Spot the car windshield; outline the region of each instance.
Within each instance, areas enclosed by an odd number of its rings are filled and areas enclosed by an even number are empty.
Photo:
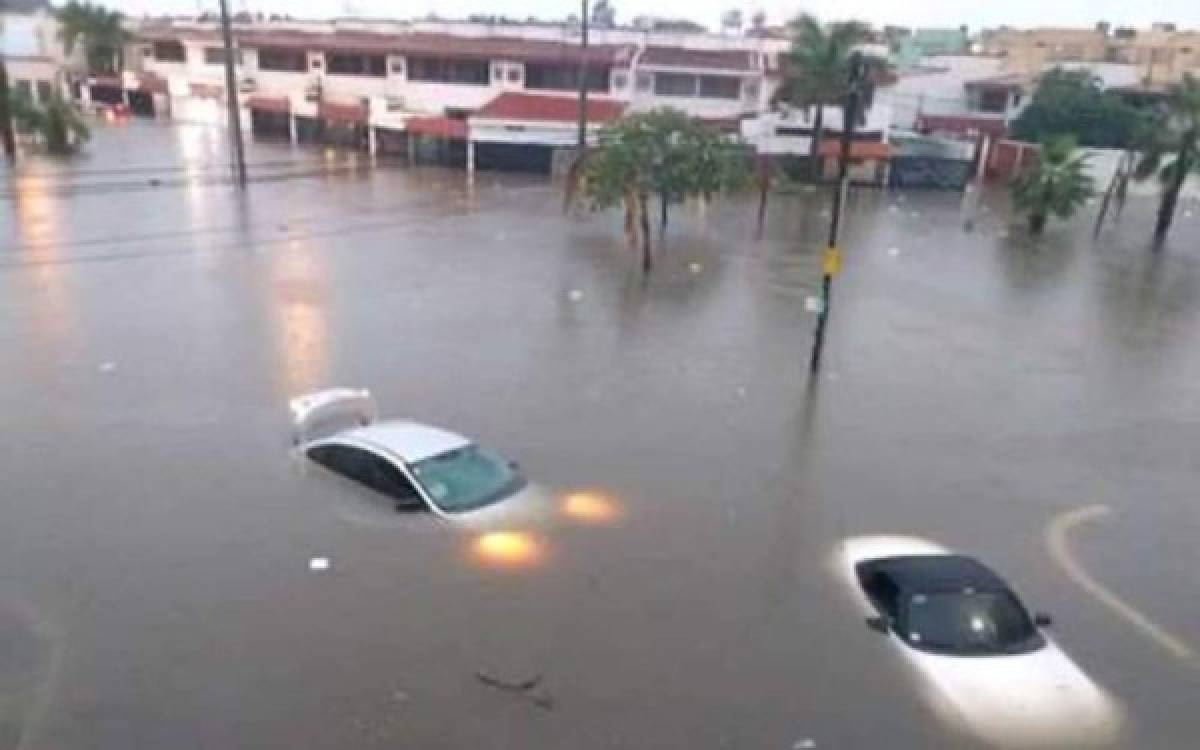
[[[900,635],[915,648],[942,653],[962,655],[979,655],[1020,653],[1040,648],[1044,642],[1024,608],[1010,591],[975,591],[967,589],[959,592],[943,592],[911,595],[906,600],[899,626]]]
[[[460,513],[478,509],[499,501],[523,485],[523,480],[509,462],[476,445],[468,445],[413,463],[413,473],[438,508],[448,513]]]

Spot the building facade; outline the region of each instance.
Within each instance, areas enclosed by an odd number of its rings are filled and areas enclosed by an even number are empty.
[[[740,120],[766,110],[776,81],[771,72],[786,40],[603,28],[593,33],[585,53],[572,29],[560,25],[342,21],[239,24],[235,29],[235,66],[241,104],[254,131],[301,140],[338,134],[349,143],[360,143],[370,151],[417,150],[420,139],[442,139],[471,169],[478,155],[505,159],[486,143],[523,148],[534,162],[547,163],[551,151],[573,146],[577,137],[579,69],[585,61],[588,94],[587,131],[592,134],[622,112],[671,106],[736,133]],[[221,118],[218,102],[225,97],[224,52],[217,28],[211,22],[144,22],[138,30],[139,80],[162,81],[165,108],[176,118]]]

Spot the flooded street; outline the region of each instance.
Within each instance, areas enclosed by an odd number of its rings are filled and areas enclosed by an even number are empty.
[[[979,557],[1004,574],[1031,608],[1054,615],[1053,638],[1124,710],[1123,748],[1190,748],[1200,733],[1200,498],[1200,206],[1183,205],[1167,248],[1150,252],[1153,203],[1131,203],[1120,223],[1091,243],[1092,208],[1033,245],[1009,222],[1004,191],[989,193],[972,231],[965,233],[959,194],[861,191],[853,195],[821,378],[810,383],[807,367],[827,203],[824,193],[773,196],[765,240],[753,241],[753,201],[677,208],[655,271],[644,281],[616,213],[563,217],[559,188],[538,177],[482,172],[470,191],[459,170],[366,167],[365,158],[256,143],[248,156],[257,179],[244,196],[227,186],[221,133],[204,127],[136,123],[98,131],[83,160],[26,164],[0,204],[0,404],[8,437],[0,458],[0,748],[761,748],[976,747],[929,711],[910,668],[869,628],[829,562],[839,540],[858,534],[909,533]],[[434,517],[404,515],[292,455],[287,399],[332,384],[370,387],[385,416],[407,416],[472,436],[510,457],[563,504],[555,523],[525,530],[537,550],[511,564]],[[1067,530],[1068,566],[1046,541],[1063,514],[1098,504],[1111,510]],[[1128,610],[1080,584],[1073,562]],[[528,692],[490,685],[538,679]],[[590,493],[601,505],[568,502],[571,493]]]

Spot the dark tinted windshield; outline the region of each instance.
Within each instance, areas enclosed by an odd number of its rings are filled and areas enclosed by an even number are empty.
[[[913,647],[941,653],[968,655],[1010,654],[1034,650],[1041,647],[1044,642],[1026,611],[1010,591],[946,592],[910,595],[905,601],[898,627],[899,634]]]
[[[425,489],[434,504],[445,512],[454,513],[478,509],[504,498],[524,484],[523,480],[510,463],[490,452],[475,445],[468,445],[415,463],[412,468],[415,476]]]

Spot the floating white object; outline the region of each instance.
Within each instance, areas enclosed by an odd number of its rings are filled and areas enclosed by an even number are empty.
[[[808,296],[805,300],[805,310],[809,312],[820,312],[821,308],[821,299],[815,296]]]
[[[579,302],[584,298],[584,294],[581,290],[577,289],[573,289],[568,292],[567,296],[570,301],[575,302]]]
[[[692,274],[696,274],[700,273],[702,269],[702,265],[697,262],[691,262],[688,267]]]
[[[315,557],[310,559],[309,564],[309,569],[313,571],[325,571],[330,569],[330,562],[329,558],[323,557]]]
[[[107,361],[99,365],[99,371],[104,372],[111,372],[115,370],[116,366],[115,362]]]
[[[890,257],[897,257],[900,253],[899,247],[890,247],[887,252]]]
[[[810,738],[805,738],[796,741],[793,745],[793,750],[810,750],[817,747],[815,741]]]

